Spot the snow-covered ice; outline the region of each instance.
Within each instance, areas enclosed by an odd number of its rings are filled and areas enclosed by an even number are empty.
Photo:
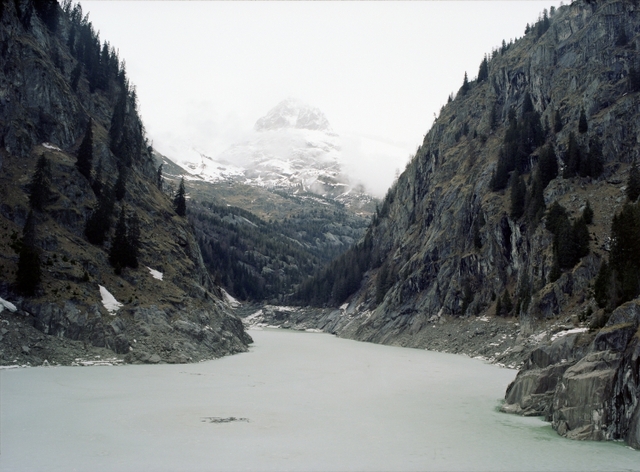
[[[328,335],[265,329],[250,332],[255,341],[249,352],[191,365],[127,365],[116,368],[86,369],[67,367],[0,370],[2,433],[1,470],[205,471],[210,470],[296,471],[451,470],[640,470],[637,452],[614,443],[569,441],[557,435],[544,420],[500,413],[496,407],[516,372],[460,356],[414,349],[355,342]]]
[[[103,286],[99,285],[103,305],[108,312],[112,315],[115,315],[118,310],[124,305],[117,301],[113,295]]]

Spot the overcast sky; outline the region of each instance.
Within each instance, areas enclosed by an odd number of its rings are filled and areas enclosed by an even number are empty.
[[[80,3],[102,39],[110,42],[125,60],[130,81],[136,86],[141,112],[148,134],[158,150],[170,156],[189,145],[213,158],[252,129],[255,122],[285,97],[295,97],[323,110],[335,132],[356,141],[362,136],[395,144],[376,149],[370,140],[355,153],[350,168],[364,170],[359,177],[380,193],[391,183],[395,168],[403,169],[410,155],[414,153],[449,94],[460,87],[465,71],[474,78],[484,54],[511,38],[522,37],[526,23],[534,23],[543,9],[561,3],[549,1],[482,1],[336,2],[137,1],[88,1]]]

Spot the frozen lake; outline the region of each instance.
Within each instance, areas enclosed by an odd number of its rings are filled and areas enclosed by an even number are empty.
[[[0,470],[119,471],[304,470],[341,471],[386,470],[604,470],[640,470],[640,453],[621,444],[575,442],[558,437],[541,419],[506,415],[496,411],[507,385],[517,373],[460,356],[349,341],[322,334],[267,330],[250,332],[255,341],[250,352],[200,364],[103,367],[67,367],[2,370],[0,374]],[[237,421],[217,422],[234,417]]]

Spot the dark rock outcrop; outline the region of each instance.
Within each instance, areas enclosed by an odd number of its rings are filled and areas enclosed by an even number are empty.
[[[638,329],[640,325],[640,303],[630,302],[621,306],[612,313],[606,326],[594,336],[583,334],[568,335],[532,352],[527,362],[507,391],[503,411],[523,414],[544,415],[552,424],[559,434],[574,439],[607,440],[624,440],[630,445],[637,448],[640,443],[638,424],[640,389],[640,339]],[[585,337],[593,339],[588,343],[578,341]]]
[[[187,219],[175,215],[170,198],[158,188],[153,152],[138,114],[135,92],[115,51],[102,44],[78,5],[56,6],[55,15],[43,16],[33,0],[3,2],[0,12],[0,207],[0,296],[18,306],[16,312],[1,311],[1,320],[45,334],[48,360],[69,363],[71,346],[108,351],[137,362],[177,362],[215,357],[246,350],[251,339],[223,301],[222,290],[212,282]],[[18,260],[16,248],[29,212],[30,182],[40,155],[47,159],[47,190],[42,210],[35,210],[35,246],[40,256],[42,278],[34,295],[24,296],[14,284]],[[130,220],[135,214],[139,230],[138,267],[114,268],[108,260],[118,213],[122,208]],[[104,244],[90,244],[85,233],[86,222],[107,190],[115,187],[120,175],[124,184],[111,216],[104,217],[112,222]],[[45,350],[21,350],[17,338],[0,346],[0,363],[37,362]],[[76,165],[78,149],[90,121],[93,133],[91,171],[87,177]],[[99,286],[106,287],[123,306],[116,312],[105,309]],[[159,280],[150,273],[150,267],[164,275]],[[55,340],[66,352],[55,353]]]

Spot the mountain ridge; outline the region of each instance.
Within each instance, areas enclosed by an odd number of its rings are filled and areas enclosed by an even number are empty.
[[[0,311],[0,317],[12,330],[3,329],[0,364],[73,363],[75,359],[100,354],[131,362],[188,362],[245,351],[250,340],[239,319],[229,312],[219,287],[212,282],[186,218],[177,215],[170,200],[157,187],[157,169],[138,114],[135,90],[129,83],[123,63],[109,43],[102,43],[78,4],[24,0],[3,3],[0,12],[0,37],[2,48],[0,127],[1,204],[0,209],[0,296],[17,309]],[[123,266],[115,257],[118,238],[134,248],[136,258]],[[25,246],[40,260],[27,265],[22,263]],[[29,294],[19,283],[28,276],[31,283]],[[32,196],[37,190],[41,196],[37,207]],[[107,293],[122,305],[109,304]],[[80,166],[81,153],[88,163]],[[93,220],[93,233],[87,228]]]
[[[614,293],[605,308],[593,297],[602,262],[610,258],[613,216],[625,208],[626,187],[633,161],[639,157],[637,111],[640,100],[637,76],[640,22],[636,2],[614,1],[601,2],[579,1],[543,14],[518,41],[504,44],[483,59],[476,80],[467,80],[440,113],[411,162],[387,194],[362,240],[292,298],[293,302],[342,307],[323,314],[290,315],[290,325],[322,329],[356,340],[442,350],[449,344],[453,351],[524,363],[524,368],[507,396],[508,404],[518,404],[511,411],[546,415],[560,434],[581,439],[622,439],[638,447],[639,387],[637,378],[637,335],[626,335],[638,327],[635,299],[618,307]],[[479,317],[512,319],[518,335],[495,338],[494,331],[474,322]],[[450,330],[444,346],[432,333],[451,323],[464,323],[458,332]],[[484,346],[465,347],[466,341],[477,336],[487,341]],[[602,341],[606,336],[618,336],[612,345]],[[568,334],[560,339],[553,336],[560,331]],[[591,394],[588,404],[579,399]]]

